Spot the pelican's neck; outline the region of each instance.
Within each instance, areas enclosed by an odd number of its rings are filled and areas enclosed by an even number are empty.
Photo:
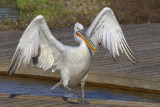
[[[84,50],[85,47],[88,48],[90,54],[93,55],[93,51],[90,49],[82,38],[76,36],[76,34],[74,34],[74,37],[77,43],[78,41],[79,45],[79,48],[83,48]]]
[[[80,46],[81,45],[85,44],[87,46],[83,39],[80,39],[79,44],[80,42]]]

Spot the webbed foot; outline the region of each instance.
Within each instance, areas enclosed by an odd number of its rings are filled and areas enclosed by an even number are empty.
[[[89,104],[85,98],[82,97],[78,99],[78,103],[81,104]]]

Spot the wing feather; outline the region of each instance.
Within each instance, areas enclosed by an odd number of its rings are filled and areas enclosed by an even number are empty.
[[[130,61],[134,63],[136,61],[137,61],[135,57],[126,40],[119,24],[113,12],[110,8],[106,7],[96,16],[96,17],[92,23],[89,27],[86,32],[87,36],[89,36],[92,41],[97,48],[100,42],[106,50],[108,50],[113,57],[114,58],[120,55],[120,52],[118,51],[124,52]]]
[[[63,63],[64,56],[65,50],[65,46],[61,43],[53,36],[48,27],[42,15],[39,15],[34,19],[26,29],[23,34],[20,40],[16,50],[12,59],[10,67],[8,71],[10,75],[14,73],[17,68],[19,69],[20,67],[24,65],[24,66],[28,65],[31,61],[36,59],[37,60],[35,64],[37,65],[37,67],[41,68],[44,70],[46,70],[52,67],[53,67],[54,71],[55,71],[60,68]],[[58,65],[57,63],[58,61]]]

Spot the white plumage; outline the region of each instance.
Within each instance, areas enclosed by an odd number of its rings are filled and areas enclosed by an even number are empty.
[[[71,46],[67,46],[58,41],[52,34],[49,29],[42,15],[37,16],[30,24],[25,31],[22,36],[20,40],[12,60],[10,67],[8,71],[10,75],[14,73],[16,69],[21,67],[22,65],[26,65],[32,62],[38,67],[44,70],[47,70],[52,67],[52,71],[60,70],[61,81],[55,85],[52,89],[56,88],[57,86],[62,85],[69,91],[75,93],[70,87],[79,83],[81,83],[82,93],[82,98],[81,100],[84,104],[84,86],[87,78],[93,52],[98,48],[98,45],[102,44],[105,49],[109,51],[113,58],[120,55],[119,49],[120,50],[126,54],[130,61],[135,62],[136,60],[124,37],[124,35],[115,16],[113,12],[110,8],[106,7],[99,13],[92,23],[88,29],[85,34],[83,30],[83,26],[77,22],[74,28],[74,37],[76,41],[80,43],[80,45],[76,47]]]
[[[87,36],[89,36],[93,43],[94,43],[97,48],[99,44],[97,43],[101,43],[106,50],[108,50],[113,57],[114,58],[120,55],[119,51],[120,49],[122,53],[124,52],[126,54],[130,61],[132,61],[134,63],[135,60],[136,62],[136,59],[133,54],[133,53],[127,43],[124,37],[124,35],[118,22],[112,10],[111,9],[106,7],[98,14],[90,26],[87,30],[86,32]]]

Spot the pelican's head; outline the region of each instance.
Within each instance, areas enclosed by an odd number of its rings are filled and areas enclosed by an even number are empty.
[[[84,29],[83,25],[77,22],[76,23],[74,27],[74,31],[76,32],[81,31],[85,30]]]
[[[84,42],[86,43],[88,47],[92,49],[95,53],[96,52],[96,48],[93,43],[87,35],[85,34],[83,25],[77,22],[74,27],[74,37],[77,42],[85,41]]]

